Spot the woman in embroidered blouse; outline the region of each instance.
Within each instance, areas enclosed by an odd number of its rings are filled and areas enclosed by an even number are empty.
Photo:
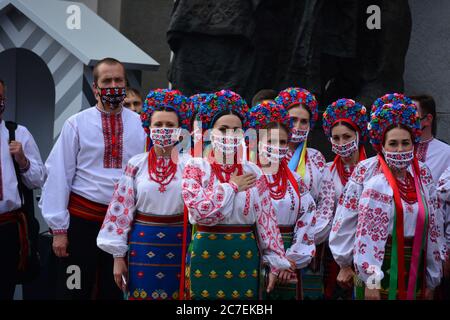
[[[333,253],[339,260],[339,252],[349,252],[345,247],[352,247],[354,264],[359,281],[356,286],[364,286],[364,299],[401,299],[432,298],[434,288],[439,284],[442,274],[442,263],[444,256],[443,235],[442,230],[443,224],[441,212],[436,209],[436,189],[428,169],[424,164],[419,164],[414,154],[414,146],[418,141],[420,134],[420,124],[417,109],[408,99],[385,104],[379,100],[374,104],[369,125],[369,130],[372,146],[378,152],[377,156],[361,162],[355,170],[351,179],[347,184],[337,210],[330,237],[330,243],[334,243],[337,254]],[[353,232],[353,222],[356,218],[357,224],[354,242],[345,235]]]
[[[291,265],[286,257],[267,185],[261,171],[255,164],[242,160],[242,128],[246,121],[248,108],[244,100],[237,94],[228,90],[223,90],[209,96],[201,108],[198,115],[204,130],[210,130],[212,149],[207,158],[192,158],[186,165],[183,178],[183,198],[188,209],[190,222],[197,225],[197,231],[193,236],[189,270],[190,294],[192,299],[257,299],[259,295],[259,268],[261,259],[271,267],[267,291],[271,290],[280,271],[290,269]]]
[[[325,249],[323,262],[324,268],[324,283],[325,299],[352,299],[352,293],[354,272],[351,267],[341,270],[338,277],[339,268],[334,260],[328,245],[328,239],[337,203],[349,178],[357,164],[362,160],[367,159],[363,144],[366,140],[368,134],[367,129],[368,118],[364,106],[350,99],[339,99],[328,106],[323,115],[323,127],[325,135],[330,139],[332,150],[336,155],[334,161],[327,164],[321,181],[317,207],[317,220],[315,232],[315,244],[325,244]],[[335,286],[337,281],[341,287]]]
[[[353,249],[357,223],[358,209],[356,199],[360,199],[362,192],[362,182],[369,179],[376,171],[377,166],[365,166],[366,160],[362,160],[358,164],[350,176],[346,185],[341,193],[335,212],[332,225],[329,235],[329,247],[335,261],[338,265],[340,269],[337,281],[339,285],[345,288],[353,287],[355,278],[353,263]],[[396,103],[411,104],[412,100],[400,93],[390,93],[378,98],[374,103],[372,108],[376,108],[388,103]],[[343,197],[347,190],[351,190],[353,197],[352,203],[348,203],[345,207],[341,205]],[[356,295],[359,297],[364,296],[358,285]],[[318,225],[323,225],[324,218],[319,220]]]
[[[117,285],[126,292],[126,297],[133,300],[152,299],[156,300],[179,299],[180,275],[184,273],[182,258],[186,243],[183,244],[183,236],[187,231],[183,221],[184,204],[181,194],[182,173],[186,163],[190,157],[188,154],[179,154],[175,145],[179,139],[181,128],[189,130],[190,116],[190,108],[185,97],[177,90],[158,89],[148,93],[141,116],[142,124],[148,136],[148,146],[151,138],[153,145],[148,152],[135,156],[129,161],[124,173],[116,186],[114,194],[97,240],[97,246],[114,256],[114,277]],[[128,251],[128,264],[126,257]]]
[[[257,130],[258,142],[258,165],[263,172],[267,183],[275,212],[277,216],[278,224],[284,243],[287,258],[297,270],[307,266],[315,254],[314,238],[315,208],[315,203],[299,175],[288,168],[286,158],[292,122],[287,111],[281,106],[272,101],[265,101],[252,108],[249,113],[249,119],[247,127]],[[274,291],[267,295],[264,299],[301,299],[301,287],[298,281],[298,275],[283,271],[278,276],[279,283]]]

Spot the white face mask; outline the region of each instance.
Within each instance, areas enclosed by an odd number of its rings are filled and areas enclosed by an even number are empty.
[[[223,153],[228,155],[231,154],[237,154],[238,148],[242,143],[243,139],[242,135],[234,136],[212,134],[211,139],[211,143],[214,148],[217,149]]]
[[[410,151],[402,152],[391,152],[385,151],[384,147],[382,150],[384,157],[386,161],[389,166],[390,167],[398,169],[404,169],[408,167],[412,162],[414,158],[414,149]]]
[[[332,152],[342,157],[343,158],[348,158],[352,156],[358,149],[359,139],[358,134],[357,134],[355,139],[349,142],[342,145],[337,144],[332,141],[332,138],[331,140],[332,148]]]
[[[304,142],[307,138],[309,133],[309,129],[305,130],[301,130],[299,129],[293,128],[291,132],[292,133],[291,137],[291,141],[295,143],[300,143]]]
[[[260,142],[259,143],[259,151],[260,155],[266,158],[271,162],[274,163],[281,162],[281,160],[285,158],[290,148],[286,147],[278,147]]]
[[[157,147],[162,148],[172,146],[179,141],[180,134],[181,132],[181,128],[166,128],[162,127],[164,128],[151,128],[150,131],[150,137],[152,141],[154,146]]]

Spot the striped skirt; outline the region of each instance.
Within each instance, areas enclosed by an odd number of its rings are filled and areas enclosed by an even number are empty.
[[[138,214],[135,220],[134,226],[130,234],[129,243],[129,254],[128,258],[129,266],[128,285],[129,291],[128,300],[170,300],[179,298],[179,292],[182,252],[183,219],[183,215],[169,216],[154,216]]]
[[[190,298],[196,300],[217,300],[221,299],[232,300],[253,300],[258,299],[260,258],[259,251],[253,230],[253,226],[214,226],[210,227],[198,225],[197,230],[193,237],[189,261],[189,274]]]
[[[391,262],[392,244],[392,240],[390,236],[386,243],[385,250],[384,261],[383,259],[382,269],[384,276],[381,281],[381,285],[380,294],[382,300],[387,300],[389,293],[390,271]],[[414,238],[404,238],[404,263],[405,267],[404,282],[406,287],[407,287],[411,262],[413,243]],[[423,300],[424,286],[424,273],[423,252],[421,261],[419,265],[418,274],[418,279],[416,287],[416,300]],[[356,283],[356,295],[357,299],[364,299],[364,293],[365,287],[364,283],[360,279]],[[397,298],[398,296],[398,289],[397,291]]]
[[[301,288],[300,284],[297,279],[299,278],[300,273],[298,273],[297,278],[286,284],[277,284],[271,293],[266,293],[266,290],[262,290],[262,299],[267,300],[301,300]],[[285,250],[287,250],[292,244],[294,233],[294,226],[278,226],[283,240]],[[264,268],[261,273],[262,273],[261,278],[262,282],[261,287],[265,288],[267,284],[267,278],[268,272],[270,272],[269,268]]]

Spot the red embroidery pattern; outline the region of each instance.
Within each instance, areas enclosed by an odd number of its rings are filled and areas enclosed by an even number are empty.
[[[262,195],[261,208],[260,206],[261,211],[257,219],[257,223],[259,227],[260,232],[258,232],[261,240],[262,250],[267,250],[271,251],[281,258],[285,258],[285,252],[283,242],[277,226],[276,217],[267,187],[266,188],[266,192]],[[260,177],[264,180],[265,181],[264,177]]]
[[[268,189],[268,188],[266,180],[264,176],[261,176],[256,182],[256,186],[258,191],[258,195],[263,195]]]
[[[388,194],[381,193],[374,189],[365,189],[362,194],[361,197],[362,198],[369,198],[381,203],[390,204],[392,201],[392,196],[386,195]]]
[[[247,191],[246,189],[245,196],[245,205],[243,213],[245,217],[246,216],[249,214],[250,206],[250,198],[251,192],[250,194],[250,189],[248,189]]]
[[[224,191],[221,187],[214,190],[214,184],[215,176],[211,173],[207,188],[202,188],[202,178],[206,173],[198,167],[188,164],[185,168],[183,175],[182,192],[183,199],[191,214],[204,225],[214,225],[224,219],[223,214],[219,211],[224,200]]]
[[[123,150],[123,127],[122,114],[107,114],[102,112],[101,114],[103,135],[104,137],[104,168],[114,168],[118,169],[122,168]]]
[[[133,178],[135,177],[139,168],[135,166],[129,165],[127,165],[125,169],[125,175]]]
[[[333,181],[327,180],[322,181],[320,189],[319,196],[317,211],[317,215],[323,219],[328,220],[332,218],[334,214],[335,204],[335,199],[334,201],[335,194],[335,190]]]
[[[310,152],[311,156],[308,157],[308,159],[311,159],[311,162],[314,163],[317,168],[319,168],[319,171],[322,171],[326,164],[326,161],[324,157],[319,151],[314,151],[316,152]]]
[[[367,168],[363,165],[362,164],[358,164],[351,176],[351,180],[352,180],[359,184],[362,184],[364,180],[365,173],[367,172]]]
[[[183,173],[183,179],[193,179],[197,181],[201,181],[205,173],[198,167],[191,165],[187,164],[189,165],[186,165],[184,170]]]

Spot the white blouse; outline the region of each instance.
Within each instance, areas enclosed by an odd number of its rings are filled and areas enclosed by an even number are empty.
[[[277,219],[273,207],[266,181],[262,175],[261,169],[251,162],[244,161],[242,165],[244,173],[254,173],[257,178],[256,186],[243,192],[237,192],[237,186],[232,183],[221,183],[212,171],[208,160],[200,158],[191,158],[186,165],[183,178],[182,192],[185,203],[189,210],[190,223],[209,226],[220,225],[256,225],[258,240],[263,260],[270,265],[275,273],[280,269],[290,269],[290,264],[286,257],[282,240],[277,225]]]
[[[144,151],[146,138],[139,116],[135,113],[125,108],[118,114],[107,114],[94,106],[70,117],[65,123],[60,135],[51,152],[46,162],[48,173],[48,178],[43,188],[40,204],[43,216],[50,228],[55,231],[63,231],[68,229],[70,217],[67,209],[70,193],[73,192],[89,200],[103,204],[108,204],[113,194],[114,186],[118,181],[129,159],[134,156]]]
[[[417,147],[417,154],[419,161],[424,162],[429,168],[436,184],[437,184],[440,177],[450,164],[450,146],[447,144],[433,137],[431,140],[424,142],[419,143]]]
[[[297,181],[300,194],[300,199],[289,179],[285,197],[281,199],[272,199],[272,203],[276,214],[279,226],[294,226],[294,235],[292,244],[286,251],[286,256],[291,260],[295,261],[298,269],[303,268],[308,265],[315,254],[314,235],[315,216],[316,208],[314,201],[307,188],[298,174],[294,173],[293,174]],[[274,182],[272,176],[267,176],[270,182]]]
[[[0,120],[0,177],[0,214],[9,212],[21,208],[21,202],[18,190],[18,183],[14,167],[12,156],[9,150],[9,133],[3,120]],[[18,125],[15,134],[15,140],[21,143],[23,151],[29,162],[29,167],[23,172],[21,172],[21,177],[23,182],[28,188],[33,189],[42,187],[46,178],[46,171],[41,158],[39,150],[31,134],[25,127]]]
[[[170,183],[165,186],[165,191],[160,192],[160,184],[150,179],[148,169],[148,157],[149,153],[142,153],[130,159],[116,187],[101,229],[97,238],[97,243],[98,247],[116,257],[124,257],[128,250],[128,235],[133,223],[136,212],[139,212],[151,215],[167,216],[183,214],[184,204],[182,197],[182,177],[185,166],[190,157],[187,153],[179,156],[177,163],[177,170]],[[164,161],[168,162],[168,158]]]
[[[326,161],[324,157],[320,151],[311,148],[307,148],[307,157],[305,175],[303,179],[304,182],[311,194],[314,200],[317,201],[319,193],[319,187]],[[293,151],[289,151],[287,155],[287,161],[289,162],[293,155]]]
[[[446,253],[448,260],[450,253],[450,165],[444,172],[440,178],[439,181],[437,190],[439,206],[440,209],[444,218],[444,222],[446,243],[447,248]]]
[[[317,202],[315,235],[315,243],[320,244],[324,242],[328,242],[328,240],[332,224],[339,198],[342,194],[344,188],[336,168],[331,169],[333,162],[329,162],[324,169],[319,189],[319,194]],[[345,170],[350,170],[350,168],[346,166]]]

